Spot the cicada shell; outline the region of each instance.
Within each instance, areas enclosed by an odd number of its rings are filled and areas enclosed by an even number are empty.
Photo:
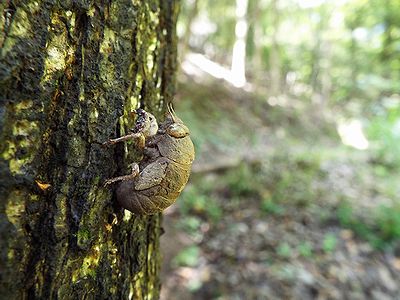
[[[139,164],[139,173],[134,179],[121,182],[117,188],[117,200],[121,206],[136,214],[144,215],[153,214],[160,212],[174,203],[187,183],[191,172],[191,167],[195,157],[195,153],[194,146],[190,137],[189,130],[175,114],[170,106],[169,109],[169,115],[163,123],[159,124],[159,129],[156,134],[146,139],[144,150],[144,158]]]

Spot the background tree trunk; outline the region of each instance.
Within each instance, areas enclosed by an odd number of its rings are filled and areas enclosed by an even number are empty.
[[[272,19],[272,25],[274,29],[271,38],[271,42],[269,60],[270,72],[269,70],[270,76],[270,94],[274,96],[278,96],[282,93],[281,88],[281,76],[282,78],[281,69],[282,69],[281,62],[280,54],[278,37],[280,24],[280,15],[281,13],[279,9],[279,0],[272,0],[270,4],[271,15]]]
[[[125,132],[129,128],[128,112],[140,105],[161,118],[167,102],[171,101],[174,93],[176,62],[176,35],[175,28],[179,5],[175,0],[63,1],[3,1],[1,5],[0,64],[0,135],[0,298],[81,299],[158,299],[160,283],[158,278],[160,265],[159,238],[161,231],[160,216],[137,217],[115,205],[112,188],[102,186],[105,179],[130,172],[128,166],[135,158],[128,150],[130,145],[106,149],[101,147],[100,143]]]

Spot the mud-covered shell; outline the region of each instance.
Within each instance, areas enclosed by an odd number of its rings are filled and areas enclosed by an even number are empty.
[[[141,165],[141,169],[139,175],[132,181],[122,182],[117,189],[117,199],[121,206],[136,214],[153,214],[161,211],[173,204],[176,200],[188,181],[195,152],[193,144],[189,136],[181,138],[175,138],[165,133],[156,136],[157,142],[155,146],[156,151],[154,157],[148,161],[145,165]]]

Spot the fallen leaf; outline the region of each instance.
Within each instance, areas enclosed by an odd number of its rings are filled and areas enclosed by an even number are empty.
[[[44,183],[37,180],[35,180],[35,181],[40,189],[44,191],[45,191],[52,186],[50,185],[52,184],[46,183]]]

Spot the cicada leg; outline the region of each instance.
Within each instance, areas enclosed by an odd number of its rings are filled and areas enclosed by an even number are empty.
[[[144,148],[145,144],[145,138],[143,134],[144,133],[132,133],[115,139],[111,139],[103,143],[102,146],[110,146],[116,144],[120,142],[126,141],[131,139],[134,140],[135,143],[138,148],[142,150]]]
[[[109,179],[106,180],[104,184],[105,186],[116,182],[121,181],[133,180],[139,173],[139,165],[136,163],[134,163],[130,166],[132,166],[132,173],[128,175],[121,176]]]

